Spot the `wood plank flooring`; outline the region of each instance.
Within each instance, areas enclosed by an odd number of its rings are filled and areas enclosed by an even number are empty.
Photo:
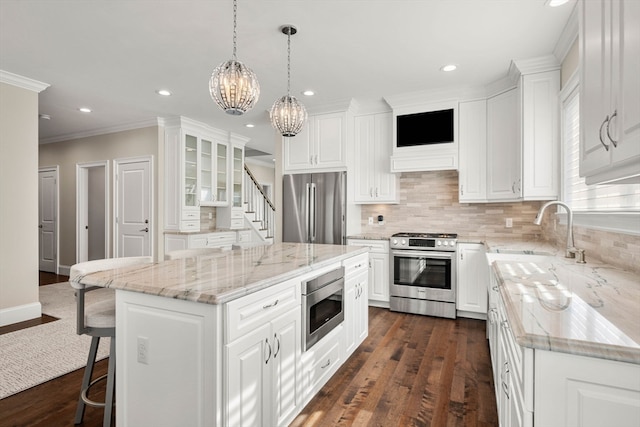
[[[391,312],[384,309],[369,307],[369,337],[365,341],[293,422],[290,427],[335,426],[498,426],[497,415],[488,344],[485,337],[485,322],[471,319],[444,319]]]
[[[488,348],[483,321],[464,319],[451,320],[391,312],[385,309],[369,307],[369,336],[365,341],[293,422],[290,427],[369,426],[463,426],[468,427],[497,426],[497,415]],[[78,370],[0,401],[0,427],[73,426],[73,419],[83,371]],[[87,407],[83,427],[102,426],[102,409]],[[97,362],[94,376],[106,374],[107,360]],[[94,399],[102,400],[103,391],[98,383]]]

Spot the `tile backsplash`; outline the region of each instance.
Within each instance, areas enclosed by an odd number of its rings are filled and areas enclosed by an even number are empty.
[[[400,203],[396,205],[363,205],[361,213],[362,234],[376,234],[389,236],[397,232],[439,232],[458,233],[462,238],[497,239],[509,238],[527,240],[547,240],[553,243],[555,247],[562,248],[566,243],[566,227],[555,223],[556,217],[547,213],[541,227],[532,223],[543,202],[537,201],[502,203],[460,203],[458,199],[458,171],[405,172],[400,175]],[[587,258],[602,261],[618,267],[636,271],[640,269],[640,236],[609,232],[578,227],[574,226],[574,239],[577,246],[585,249]],[[383,215],[385,223],[381,226],[377,225],[377,215]],[[513,224],[510,229],[505,226],[506,218],[511,218]],[[374,217],[374,225],[368,225],[368,217]]]

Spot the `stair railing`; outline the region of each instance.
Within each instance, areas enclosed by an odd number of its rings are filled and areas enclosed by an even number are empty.
[[[255,213],[255,221],[260,223],[259,229],[266,231],[266,238],[272,238],[275,234],[275,206],[266,194],[262,186],[257,181],[246,164],[244,165],[245,175],[245,201],[247,204],[247,211]]]

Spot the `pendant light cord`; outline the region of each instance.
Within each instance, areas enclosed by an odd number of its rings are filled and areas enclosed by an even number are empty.
[[[287,34],[288,54],[288,67],[287,88],[287,96],[290,96],[290,78],[291,74],[290,70],[291,66],[290,63],[291,63],[290,59],[291,55],[291,46],[290,41],[291,33],[291,29],[289,29]]]
[[[236,43],[237,35],[236,31],[237,21],[237,0],[234,0],[233,3],[233,53],[232,57],[234,61],[237,59],[236,52]]]

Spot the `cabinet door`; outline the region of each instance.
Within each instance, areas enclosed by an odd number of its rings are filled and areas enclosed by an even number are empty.
[[[271,397],[270,376],[268,371],[270,367],[268,363],[273,355],[273,345],[270,330],[270,324],[265,324],[226,346],[226,354],[227,370],[225,374],[227,395],[226,404],[226,426],[270,426],[269,420],[264,419],[264,412],[270,410],[269,403]]]
[[[581,65],[580,70],[580,138],[581,142],[580,159],[580,175],[588,175],[605,167],[609,162],[609,144],[604,133],[605,120],[609,113],[610,101],[609,95],[611,88],[611,63],[612,59],[610,50],[611,42],[611,13],[610,0],[583,0],[580,4],[580,28],[579,45]]]
[[[389,254],[384,254],[371,252],[369,260],[370,265],[368,283],[369,281],[368,294],[369,299],[384,302],[389,302]]]
[[[392,113],[384,113],[374,115],[373,163],[372,164],[375,201],[378,203],[386,202],[395,203],[399,202],[398,186],[399,182],[396,174],[390,172],[390,158],[392,154]],[[362,148],[357,155],[368,149]]]
[[[312,142],[311,138],[312,132],[311,128],[313,124],[312,121],[312,117],[310,116],[308,121],[297,135],[293,137],[283,137],[283,145],[284,171],[305,170],[309,169],[312,164],[314,152],[312,148]]]
[[[214,204],[218,206],[227,206],[229,199],[229,151],[227,144],[221,143],[217,143],[215,146],[215,171],[214,184],[215,188],[214,197]]]
[[[344,144],[345,136],[345,123],[344,113],[336,113],[334,114],[327,114],[319,115],[314,117],[313,134],[313,146],[315,154],[314,163],[315,166],[324,168],[331,167],[341,167],[346,166],[345,157],[345,148]]]
[[[210,140],[204,138],[200,140],[200,154],[199,156],[200,160],[199,185],[200,189],[199,193],[201,205],[210,205],[214,202],[213,181],[215,172],[214,169],[214,143]]]
[[[519,200],[521,192],[521,187],[520,169],[521,171],[519,120],[519,106],[517,89],[513,89],[491,98],[487,102],[487,169],[488,173],[487,188],[487,196],[489,200]]]
[[[232,188],[232,206],[236,208],[242,207],[243,199],[243,190],[242,186],[243,182],[244,166],[244,149],[241,147],[233,147],[232,151],[233,155],[232,160],[232,182],[231,180]]]
[[[487,313],[487,283],[489,275],[485,253],[484,245],[478,244],[474,244],[458,243],[458,280],[456,308],[459,310],[485,314]]]
[[[301,402],[300,393],[298,388],[300,383],[299,364],[301,353],[301,307],[298,306],[271,322],[274,347],[273,356],[270,362],[272,366],[272,383],[273,391],[269,394],[274,398],[271,407],[273,412],[270,417],[264,419],[271,419],[274,426],[287,425],[295,416]]]
[[[344,348],[346,356],[352,354],[356,347],[356,316],[358,311],[356,307],[357,303],[357,277],[354,277],[347,280],[345,284],[345,317],[344,321],[345,327],[345,331]]]
[[[486,201],[487,195],[486,185],[487,177],[487,101],[483,100],[468,102],[460,102],[459,107],[459,202]]]
[[[368,275],[364,274],[359,277],[358,284],[358,293],[356,296],[356,307],[355,338],[356,348],[365,340],[368,335]]]
[[[371,202],[375,200],[374,193],[374,176],[375,150],[372,143],[374,139],[375,127],[375,119],[373,115],[357,116],[354,121],[355,125],[354,133],[355,139],[355,202]],[[386,163],[388,169],[388,157]]]
[[[188,133],[184,135],[184,144],[183,179],[184,193],[183,204],[183,208],[191,208],[199,206],[198,191],[198,138],[195,136]]]

